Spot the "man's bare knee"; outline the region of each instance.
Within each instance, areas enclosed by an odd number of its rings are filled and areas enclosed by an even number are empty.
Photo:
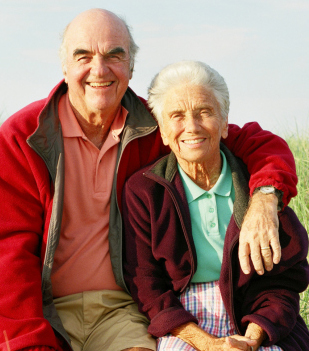
[[[128,348],[121,351],[153,351],[152,349],[139,347],[134,347],[132,348]]]

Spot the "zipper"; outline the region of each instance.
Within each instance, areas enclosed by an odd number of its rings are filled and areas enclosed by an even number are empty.
[[[235,247],[239,240],[239,239],[238,235],[237,237],[233,239],[230,249],[229,256],[229,271],[230,287],[229,285],[230,293],[230,304],[232,312],[232,320],[238,334],[241,335],[241,333],[237,323],[235,315],[235,311],[233,301],[233,280],[232,261],[232,255]]]

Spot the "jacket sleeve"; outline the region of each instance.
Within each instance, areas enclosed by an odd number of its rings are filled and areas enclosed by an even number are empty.
[[[127,286],[133,298],[138,304],[140,312],[146,315],[151,322],[148,329],[149,333],[157,337],[163,336],[175,328],[191,321],[197,323],[196,318],[190,313],[185,310],[172,289],[172,284],[166,272],[165,266],[169,260],[162,257],[155,257],[154,251],[157,245],[162,245],[166,248],[168,244],[164,241],[164,229],[161,234],[162,239],[159,244],[152,238],[154,229],[151,224],[151,205],[147,198],[147,189],[140,183],[140,179],[134,175],[125,185],[123,195],[123,209],[124,229],[125,233],[124,240],[124,275]]]
[[[17,120],[16,124],[6,121],[0,130],[0,263],[0,350],[6,350],[9,342],[11,351],[24,349],[35,350],[61,350],[57,339],[49,322],[43,317],[41,283],[41,250],[44,225],[47,215],[44,209],[44,203],[48,202],[48,181],[45,185],[38,179],[49,179],[47,171],[39,167],[42,162],[26,143],[26,136],[15,131],[21,121]],[[36,180],[34,176],[35,172],[40,176]]]
[[[296,186],[297,184],[297,178],[294,158],[287,144],[282,138],[262,129],[257,122],[252,122],[246,124],[241,128],[233,124],[229,124],[229,136],[221,141],[238,157],[241,158],[246,165],[251,176],[249,184],[250,189],[251,196],[255,188],[267,185],[272,185],[283,192],[283,202],[286,206],[292,197],[296,196],[297,192]]]
[[[263,276],[254,275],[247,288],[242,302],[243,316],[241,321],[244,327],[250,322],[254,322],[262,327],[266,332],[268,336],[267,340],[262,344],[266,346],[275,344],[279,341],[287,337],[294,327],[299,317],[299,293],[303,291],[307,288],[309,281],[309,268],[306,258],[308,251],[308,236],[306,231],[300,223],[292,210],[287,207],[280,217],[280,239],[282,247],[282,258],[280,264],[276,265],[272,272],[268,272]]]

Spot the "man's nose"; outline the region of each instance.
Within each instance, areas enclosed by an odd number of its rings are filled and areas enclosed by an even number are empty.
[[[109,72],[109,68],[108,64],[104,58],[103,56],[97,56],[93,59],[92,66],[92,73],[96,75],[97,76],[103,76],[107,73]]]

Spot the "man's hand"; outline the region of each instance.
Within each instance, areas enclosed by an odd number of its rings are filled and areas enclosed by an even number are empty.
[[[264,274],[264,266],[267,271],[272,270],[274,262],[276,264],[280,262],[281,256],[281,245],[280,247],[278,228],[279,224],[277,211],[278,199],[274,194],[264,194],[257,192],[252,197],[248,210],[246,214],[241,228],[239,242],[239,259],[241,268],[245,274],[249,274],[251,269],[250,268],[249,257],[251,254],[251,259],[254,267],[258,274]]]

